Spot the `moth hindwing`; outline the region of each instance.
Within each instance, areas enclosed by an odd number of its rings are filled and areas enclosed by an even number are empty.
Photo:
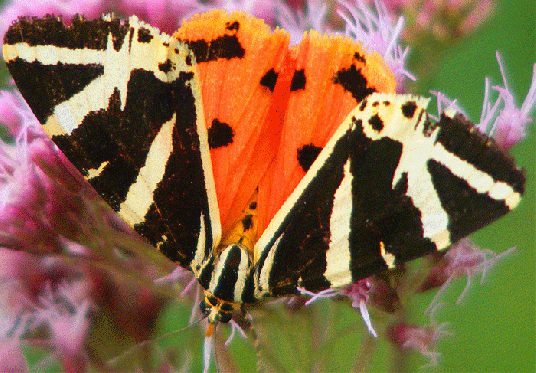
[[[21,18],[14,23],[4,37],[4,59],[19,89],[47,133],[89,182],[121,217],[169,258],[185,267],[189,266],[197,253],[199,263],[220,237],[219,215],[215,196],[199,84],[192,55],[184,44],[133,17],[124,22],[109,15],[96,20],[87,20],[79,16],[75,17],[70,26],[65,26],[60,18],[49,16],[42,18]]]

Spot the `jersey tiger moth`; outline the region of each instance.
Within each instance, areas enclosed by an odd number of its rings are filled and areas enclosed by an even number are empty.
[[[364,52],[358,44],[342,37],[328,37],[311,31],[298,46],[289,46],[289,35],[280,29],[272,33],[263,22],[244,14],[216,11],[192,17],[172,38],[133,17],[124,22],[109,15],[90,21],[78,16],[69,27],[56,17],[18,19],[4,37],[4,58],[17,86],[50,137],[98,192],[123,219],[167,257],[193,272],[206,292],[202,307],[213,329],[217,323],[229,321],[235,308],[268,297],[295,294],[298,286],[312,292],[342,286],[423,255],[442,250],[516,207],[523,192],[524,176],[511,159],[460,114],[445,112],[438,123],[431,122],[426,111],[428,99],[407,95],[395,95],[394,77],[378,54]]]

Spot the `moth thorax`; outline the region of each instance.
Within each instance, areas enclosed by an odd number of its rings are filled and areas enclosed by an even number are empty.
[[[250,276],[253,263],[250,253],[246,247],[238,243],[224,247],[217,258],[214,267],[210,284],[207,290],[214,296],[221,300],[236,303],[242,303],[244,292],[247,287],[248,279]]]

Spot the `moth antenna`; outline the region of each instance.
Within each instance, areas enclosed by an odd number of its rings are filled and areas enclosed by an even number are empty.
[[[206,318],[204,317],[199,319],[194,322],[192,322],[185,327],[165,334],[156,338],[146,340],[139,343],[131,347],[121,354],[115,357],[108,360],[107,363],[110,366],[118,365],[117,364],[129,355],[135,351],[151,343],[155,343],[159,341],[169,337],[173,335],[181,333],[197,325]]]

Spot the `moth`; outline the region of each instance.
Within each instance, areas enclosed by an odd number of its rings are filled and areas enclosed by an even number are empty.
[[[284,30],[271,31],[262,21],[240,12],[215,11],[192,17],[171,37],[131,16],[126,22],[107,14],[93,21],[77,15],[68,27],[58,17],[19,18],[4,35],[4,58],[15,82],[45,131],[107,203],[131,226],[167,258],[192,271],[206,292],[201,307],[209,321],[209,335],[218,323],[230,321],[234,309],[266,298],[297,294],[297,287],[316,292],[333,287],[340,287],[430,253],[446,250],[455,242],[511,211],[519,202],[524,189],[524,175],[511,158],[461,114],[447,110],[436,123],[427,116],[427,98],[396,94],[394,76],[378,53],[366,53],[358,43],[343,37],[328,36],[310,31],[298,46],[289,46],[289,36]]]

